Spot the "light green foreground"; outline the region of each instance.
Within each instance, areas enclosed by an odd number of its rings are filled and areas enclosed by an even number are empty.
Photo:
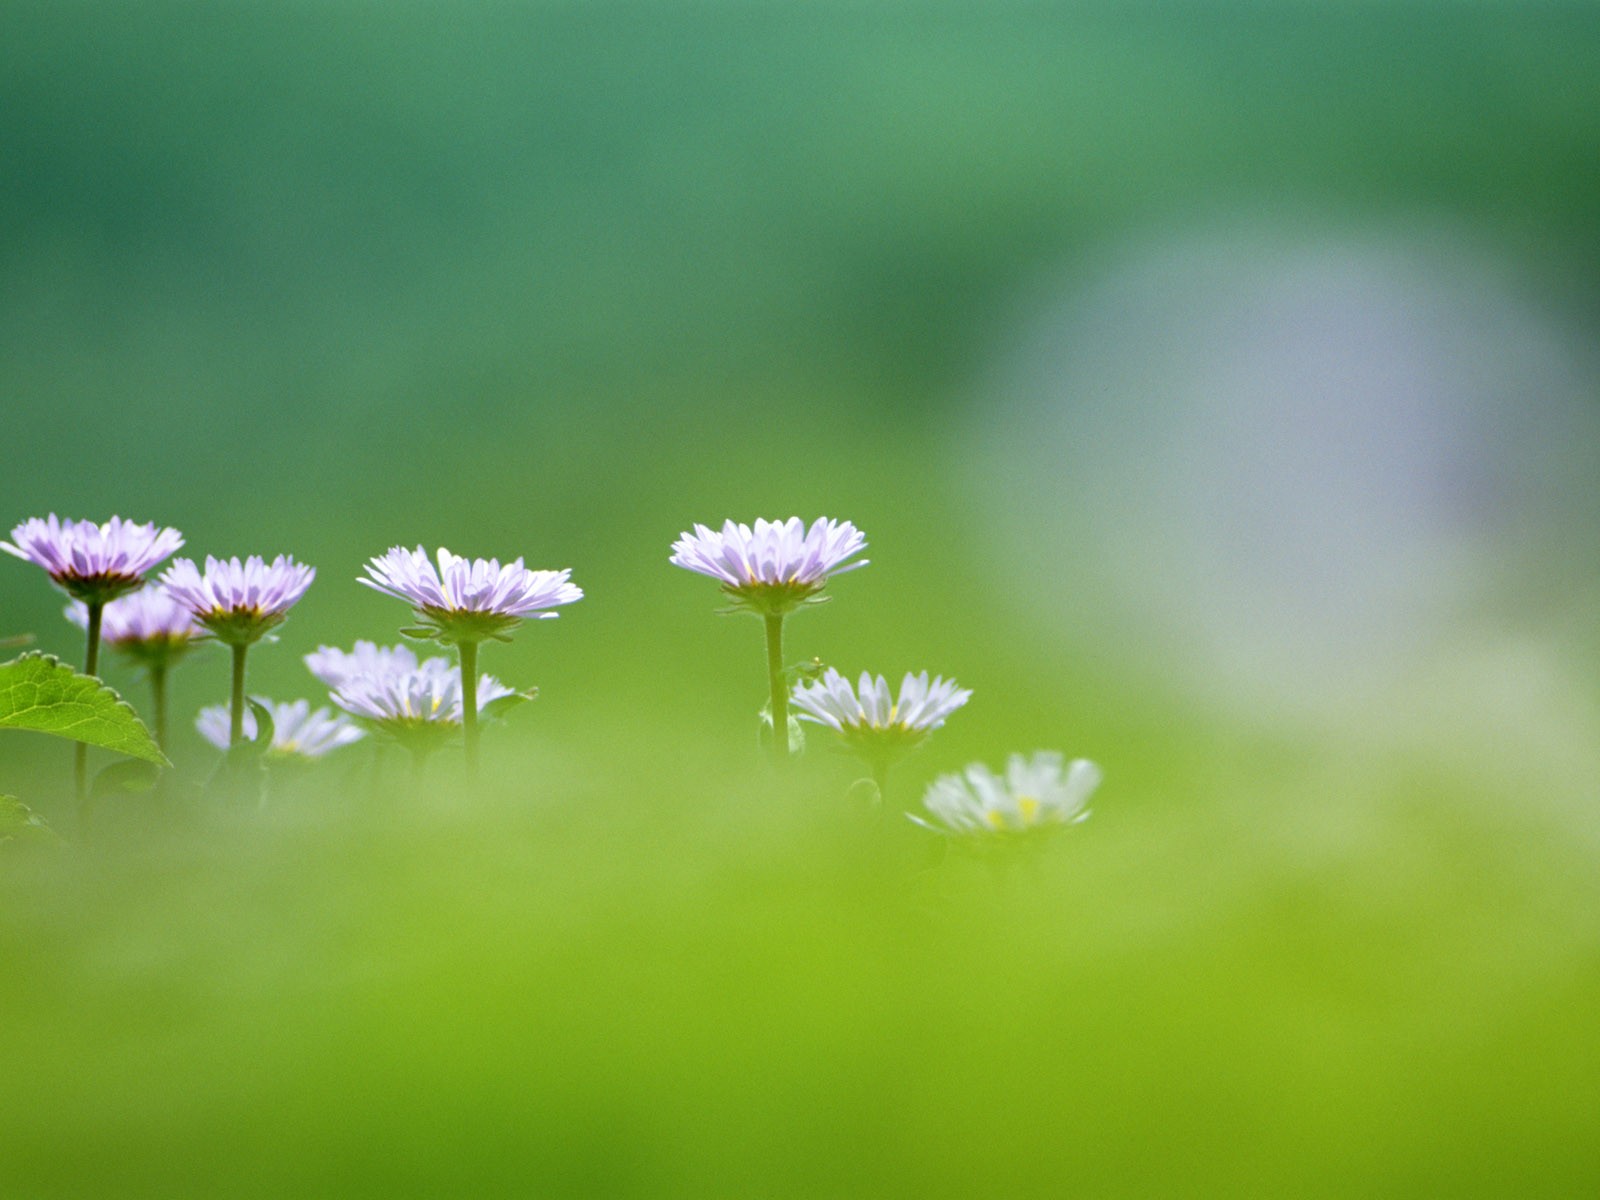
[[[1438,771],[1343,795],[1294,747],[1254,748],[1281,765],[1243,791],[1111,778],[1093,820],[1030,857],[995,866],[955,853],[931,868],[917,861],[923,842],[893,836],[827,796],[842,768],[809,760],[782,789],[765,776],[713,771],[549,791],[504,768],[476,800],[446,789],[422,805],[367,810],[335,786],[303,780],[266,813],[145,836],[112,819],[98,848],[6,855],[0,879],[0,1009],[5,1015],[6,1195],[1047,1196],[1076,1195],[1579,1195],[1599,1179],[1600,1033],[1594,1020],[1600,893],[1589,854],[1534,808],[1513,810]]]

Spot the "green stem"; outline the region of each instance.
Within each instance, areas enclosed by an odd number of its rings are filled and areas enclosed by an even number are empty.
[[[162,663],[149,666],[149,674],[152,697],[152,712],[155,738],[158,746],[164,751],[167,744],[166,666]]]
[[[87,615],[87,639],[85,661],[85,674],[93,677],[97,674],[104,600],[85,600]],[[74,775],[75,791],[81,819],[86,822],[88,817],[87,744],[80,741],[75,747],[74,758]]]
[[[412,781],[415,794],[418,798],[422,797],[426,765],[429,751],[418,748],[412,748]]]
[[[369,739],[373,742],[373,754],[370,781],[370,790],[369,797],[374,807],[380,802],[382,794],[382,783],[388,746],[374,737]]]
[[[243,720],[245,704],[245,661],[248,644],[238,643],[232,646],[232,692],[231,697],[230,746],[237,746],[244,740],[243,729]]]
[[[888,812],[887,786],[888,769],[889,765],[885,758],[880,756],[869,761],[871,776],[878,789],[880,805],[883,811]]]
[[[478,761],[477,655],[478,647],[477,642],[461,641],[458,645],[461,676],[462,718],[466,765],[468,779],[475,779],[478,772]]]
[[[783,614],[769,613],[764,616],[766,630],[767,658],[770,692],[770,705],[773,724],[773,737],[772,741],[774,761],[781,766],[787,763],[789,755],[788,706],[788,691],[783,672],[782,635]]]

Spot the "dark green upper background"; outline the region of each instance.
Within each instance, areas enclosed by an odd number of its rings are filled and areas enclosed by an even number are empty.
[[[962,454],[951,423],[983,398],[973,385],[1029,286],[1131,235],[1210,212],[1310,211],[1358,221],[1421,213],[1460,223],[1591,303],[1600,274],[1600,19],[1592,6],[1007,5],[475,4],[82,5],[9,3],[0,17],[0,376],[7,453],[0,481],[0,525],[42,512],[158,520],[184,529],[193,554],[291,551],[323,572],[286,634],[296,653],[259,659],[263,688],[305,690],[296,656],[319,640],[388,635],[403,614],[350,582],[361,559],[400,541],[572,567],[591,599],[490,665],[633,706],[722,678],[750,647],[705,625],[709,597],[664,565],[669,541],[691,521],[822,513],[856,520],[873,538],[875,564],[828,644],[843,660],[960,667],[1004,654],[1007,628],[986,628],[980,574],[949,574],[984,534],[943,481]],[[0,622],[73,654],[50,593],[13,562],[0,585]],[[938,613],[921,603],[932,577],[943,590]]]

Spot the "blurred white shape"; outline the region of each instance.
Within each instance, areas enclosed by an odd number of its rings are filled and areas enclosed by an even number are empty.
[[[1593,603],[1594,547],[1600,544],[1600,375],[1595,346],[1555,302],[1534,295],[1508,264],[1435,228],[1364,231],[1246,226],[1139,244],[1086,278],[1065,279],[1004,355],[959,449],[996,525],[1008,529],[1007,564],[1024,572],[1017,604],[1067,644],[1112,638],[1115,654],[1247,707],[1366,703],[1427,667],[1487,614],[1547,604],[1550,622],[1579,619],[1541,584],[1560,580],[1570,602]],[[1578,578],[1566,578],[1575,545],[1586,548]]]

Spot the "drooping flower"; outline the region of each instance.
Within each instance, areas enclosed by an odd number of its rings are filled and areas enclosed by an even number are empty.
[[[798,516],[783,522],[756,519],[753,527],[727,520],[719,532],[699,524],[679,535],[669,562],[717,580],[736,608],[764,614],[784,614],[807,602],[817,602],[830,576],[865,566],[869,560],[848,561],[866,547],[865,536],[850,522],[818,518],[808,529]]]
[[[394,546],[384,556],[373,558],[365,568],[368,576],[358,582],[412,604],[420,627],[405,632],[450,644],[507,639],[506,635],[524,618],[552,618],[560,615],[551,609],[582,599],[584,592],[570,581],[570,570],[528,570],[520,557],[504,566],[496,559],[464,559],[441,547],[437,553],[437,567],[420,545],[414,551]]]
[[[205,631],[196,626],[190,608],[159,585],[149,585],[138,591],[111,601],[104,608],[101,635],[104,642],[143,667],[167,667],[192,648],[194,638]],[[88,611],[83,602],[74,600],[67,605],[64,615],[81,628],[88,628]]]
[[[322,645],[315,651],[304,656],[305,665],[317,679],[332,690],[336,690],[349,680],[365,677],[381,678],[416,671],[419,663],[415,654],[408,646],[379,647],[371,641],[358,640],[350,651]]]
[[[0,542],[0,549],[44,568],[54,583],[73,597],[90,604],[102,604],[141,587],[146,574],[183,545],[183,536],[174,529],[130,522],[114,515],[106,524],[57,518],[52,512],[46,519],[31,518],[17,525],[11,532],[13,542]]]
[[[187,605],[196,622],[218,640],[233,645],[250,645],[285,620],[288,610],[304,595],[315,575],[315,568],[294,561],[291,556],[279,555],[269,564],[260,556],[222,560],[207,556],[203,575],[191,559],[177,559],[163,574],[160,581],[180,602]]]
[[[269,753],[282,757],[319,758],[332,750],[362,739],[367,734],[342,713],[335,714],[325,706],[312,710],[308,701],[302,699],[289,702],[260,701],[272,714],[273,736]],[[202,709],[196,718],[196,727],[203,737],[219,749],[227,750],[230,743],[230,714],[226,706],[214,705]],[[247,710],[243,716],[244,736],[250,740],[257,736],[255,712]]]
[[[995,775],[985,764],[971,764],[962,775],[942,775],[929,786],[923,804],[938,826],[911,815],[918,824],[939,832],[986,835],[1017,834],[1078,823],[1088,817],[1087,802],[1103,778],[1099,767],[1087,759],[1076,759],[1067,764],[1060,753],[1040,751],[1030,757],[1011,755],[1004,776]]]
[[[897,698],[892,697],[886,677],[863,672],[855,689],[839,672],[829,667],[820,681],[796,684],[791,697],[801,719],[828,726],[838,733],[847,749],[871,761],[882,759],[885,767],[920,744],[951,714],[965,704],[973,692],[958,687],[953,680],[908,672],[902,680]]]

